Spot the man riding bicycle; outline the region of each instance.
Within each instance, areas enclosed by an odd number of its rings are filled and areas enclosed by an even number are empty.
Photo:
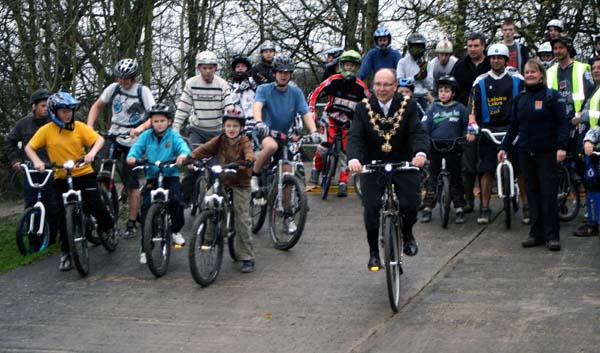
[[[262,150],[258,155],[252,171],[251,188],[252,192],[259,191],[258,176],[262,168],[272,157],[279,158],[282,148],[286,147],[280,139],[269,135],[270,130],[275,130],[286,134],[294,123],[297,114],[301,115],[305,124],[311,134],[307,140],[314,143],[319,143],[321,138],[316,128],[313,116],[309,109],[302,91],[296,85],[290,85],[291,77],[296,65],[289,56],[279,54],[273,61],[273,69],[275,77],[275,82],[264,84],[258,87],[253,108],[256,130],[261,138]],[[293,217],[289,216],[284,221],[290,234],[296,230]]]
[[[357,105],[353,123],[348,136],[348,165],[351,172],[361,172],[363,164],[379,159],[384,163],[393,163],[409,161],[416,167],[423,167],[427,159],[426,153],[429,148],[429,138],[418,117],[415,101],[396,92],[398,85],[394,69],[382,69],[375,74],[373,85],[375,95]],[[404,240],[403,251],[407,256],[417,255],[418,249],[412,230],[417,218],[417,212],[420,202],[420,175],[415,172],[393,174],[393,181],[403,220],[402,232]],[[378,239],[379,234],[381,201],[386,186],[378,183],[378,174],[365,174],[363,178],[363,193],[364,219],[370,255],[368,266],[371,271],[378,271],[381,267]]]
[[[342,149],[346,151],[347,132],[351,125],[354,112],[357,103],[363,99],[370,96],[367,85],[361,80],[356,78],[356,74],[360,66],[362,60],[360,54],[353,50],[343,52],[339,59],[340,73],[332,75],[318,86],[312,94],[310,98],[310,110],[314,113],[316,112],[315,105],[317,100],[327,94],[328,99],[328,103],[324,110],[328,122],[327,135],[327,142],[319,145],[315,153],[313,161],[313,168],[311,172],[310,183],[318,184],[319,175],[323,167],[323,157],[327,152],[328,149],[334,142],[337,127],[342,127]],[[347,170],[340,170],[338,198],[347,196],[347,186],[349,174]]]
[[[112,112],[111,125],[108,132],[112,135],[125,135],[117,137],[112,143],[113,153],[112,157],[120,161],[120,166],[122,181],[127,190],[128,209],[128,216],[127,229],[124,235],[125,238],[131,238],[136,236],[136,226],[140,205],[140,193],[139,172],[132,170],[125,162],[125,157],[136,140],[132,138],[127,138],[126,135],[136,136],[139,134],[133,131],[137,128],[142,129],[147,128],[145,123],[147,111],[156,103],[149,88],[136,81],[136,77],[139,72],[139,65],[135,59],[126,58],[119,61],[115,66],[113,72],[118,80],[106,88],[90,109],[88,116],[87,125],[93,128],[101,110],[105,105],[110,104]]]

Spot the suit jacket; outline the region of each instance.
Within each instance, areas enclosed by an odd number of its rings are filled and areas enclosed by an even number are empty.
[[[381,160],[385,163],[393,163],[411,160],[419,152],[427,153],[429,149],[429,138],[419,119],[415,101],[410,98],[403,115],[403,119],[396,133],[390,140],[393,149],[388,153],[382,151],[381,146],[385,143],[385,139],[379,136],[370,122],[370,118],[365,104],[361,102],[357,105],[352,126],[349,131],[348,137],[347,154],[348,160],[357,159],[363,164],[369,163],[373,160]],[[387,117],[392,117],[400,109],[403,99],[402,94],[396,94],[393,99]],[[370,107],[376,113],[383,114],[376,97],[374,95],[369,98]],[[382,131],[389,131],[393,127],[390,123],[380,127]]]

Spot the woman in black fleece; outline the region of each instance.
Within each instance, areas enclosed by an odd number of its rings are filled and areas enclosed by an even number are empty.
[[[554,251],[560,250],[557,192],[558,186],[557,163],[563,161],[566,156],[566,150],[569,134],[569,121],[566,117],[565,101],[560,96],[557,91],[547,88],[545,71],[541,62],[535,58],[526,63],[524,75],[525,79],[525,90],[515,97],[512,107],[512,118],[510,128],[500,147],[497,160],[502,161],[506,154],[506,150],[519,135],[516,146],[528,197],[531,215],[531,228],[527,239],[521,243],[523,247],[532,247],[546,244],[549,250]]]

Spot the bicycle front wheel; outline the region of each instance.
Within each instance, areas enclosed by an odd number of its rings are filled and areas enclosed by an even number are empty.
[[[321,195],[323,200],[327,198],[328,194],[331,184],[335,177],[335,173],[338,162],[338,156],[330,153],[327,157],[325,167],[324,165],[321,186]]]
[[[279,192],[277,183],[275,183],[268,202],[269,212],[270,233],[273,242],[276,248],[282,250],[289,250],[298,242],[301,236],[305,225],[308,208],[307,199],[304,188],[300,182],[295,176],[289,175],[285,175],[282,184],[281,193]]]
[[[580,201],[578,185],[571,177],[567,167],[561,166],[558,173],[558,205],[559,219],[562,221],[572,221],[578,214],[580,207]]]
[[[207,188],[207,182],[205,176],[200,176],[197,180],[195,184],[193,203],[191,211],[191,215],[194,216],[198,213],[202,211],[202,207]]]
[[[148,266],[153,275],[158,278],[162,276],[166,273],[171,253],[171,242],[170,219],[169,213],[166,206],[160,203],[156,203],[151,205],[146,216],[144,224],[143,243],[144,252],[145,252]]]
[[[114,252],[116,249],[119,242],[117,231],[118,214],[115,214],[113,200],[105,186],[101,184],[98,189],[102,202],[104,206],[115,222],[113,228],[108,231],[98,231],[100,241],[105,249],[110,252]]]
[[[512,217],[512,200],[510,196],[511,185],[510,180],[510,175],[508,167],[504,166],[501,169],[502,187],[503,185],[504,197],[503,201],[505,216],[505,223],[506,229],[510,229],[511,225]]]
[[[221,223],[212,210],[205,210],[198,217],[193,227],[193,236],[190,242],[189,254],[188,255],[190,268],[192,276],[197,283],[204,287],[209,285],[214,282],[219,273],[223,257],[223,237]]]
[[[24,255],[41,251],[47,248],[49,240],[49,226],[47,220],[44,220],[44,222],[41,234],[38,235],[38,231],[40,227],[40,222],[42,221],[41,210],[38,208],[31,207],[31,208],[26,209],[16,229],[16,240],[17,246],[21,254]]]
[[[68,204],[65,208],[65,217],[67,236],[73,262],[74,262],[75,266],[81,277],[85,277],[89,272],[89,254],[87,240],[84,229],[84,216],[81,208],[74,204]]]
[[[450,185],[448,175],[441,176],[441,184],[439,188],[438,198],[439,198],[440,215],[442,228],[447,228],[449,220],[450,206],[451,202],[450,191]]]
[[[385,216],[383,224],[384,256],[388,294],[389,301],[392,309],[395,313],[399,311],[400,303],[400,275],[402,274],[400,244],[400,233],[399,228],[392,216]]]

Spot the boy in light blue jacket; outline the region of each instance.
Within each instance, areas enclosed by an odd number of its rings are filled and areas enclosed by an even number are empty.
[[[148,113],[152,127],[141,134],[136,142],[131,148],[127,156],[127,163],[134,166],[137,160],[141,159],[145,156],[148,162],[166,161],[175,157],[177,165],[181,166],[191,152],[183,138],[171,128],[174,115],[170,107],[162,102],[153,106]],[[172,241],[178,245],[185,245],[185,240],[180,232],[184,225],[184,205],[182,188],[179,178],[178,166],[164,169],[163,187],[169,190],[169,208],[171,220]],[[142,192],[142,220],[144,220],[150,205],[150,191],[157,187],[158,166],[146,168],[146,184]],[[142,248],[140,263],[146,264],[146,256]]]

